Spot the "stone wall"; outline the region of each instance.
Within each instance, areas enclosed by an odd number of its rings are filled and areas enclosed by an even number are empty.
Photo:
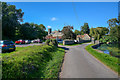
[[[63,42],[63,46],[64,45],[74,44],[74,41],[72,40],[64,40]]]
[[[100,43],[99,40],[94,40],[96,41],[92,40],[92,44],[99,44]]]
[[[78,43],[80,43],[91,42],[91,40],[82,40],[78,41]]]

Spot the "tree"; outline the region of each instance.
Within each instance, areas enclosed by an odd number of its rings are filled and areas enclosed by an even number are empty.
[[[21,9],[16,9],[15,5],[11,5],[4,2],[2,4],[2,12],[1,10],[2,14],[2,35],[3,39],[8,40],[14,40],[12,41],[19,39],[37,39],[35,38],[43,39],[43,36],[44,38],[47,34],[45,26],[42,24],[38,25],[38,24],[31,23],[27,23],[27,22],[23,24],[21,24],[19,23],[24,21],[23,20],[22,18],[24,14]]]
[[[0,40],[2,40],[2,2],[0,2]]]
[[[24,14],[21,9],[15,9],[17,8],[13,5],[9,5],[5,2],[2,2],[2,32],[3,38],[4,40],[6,36],[7,37],[10,39],[14,39],[15,38],[16,28],[17,27],[19,26],[21,21],[22,21],[22,18]]]
[[[90,32],[89,26],[88,23],[84,23],[83,27],[82,25],[81,27],[81,31],[85,34],[89,34]]]
[[[107,33],[108,35],[109,29],[105,27],[98,27],[96,28],[91,28],[90,31],[90,35],[96,39],[94,40],[101,40],[99,39],[103,37],[102,36],[106,35]]]
[[[110,36],[115,40],[117,40],[113,42],[119,42],[120,44],[120,12],[118,18],[119,19],[115,18],[109,19],[108,22],[110,30]]]
[[[75,39],[76,37],[72,30],[74,28],[71,26],[65,26],[64,28],[63,26],[62,32],[64,35],[63,34],[62,39]]]
[[[76,35],[80,35],[81,34],[79,30],[75,30],[74,32]]]

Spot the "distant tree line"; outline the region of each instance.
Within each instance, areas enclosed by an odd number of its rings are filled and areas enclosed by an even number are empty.
[[[120,12],[118,18],[119,19],[115,18],[110,19],[106,22],[110,25],[107,27],[102,27],[90,28],[89,30],[89,26],[88,23],[84,23],[83,27],[82,25],[81,28],[81,32],[80,30],[76,30],[73,32],[77,35],[80,35],[87,34],[91,36],[92,38],[93,36],[95,40],[100,40],[100,42],[106,42],[104,43],[108,42],[113,43],[118,43],[118,41],[120,45]]]
[[[27,22],[22,24],[23,20],[24,11],[23,13],[21,9],[16,9],[16,6],[14,5],[7,4],[6,2],[0,2],[1,3],[2,3],[2,7],[1,5],[2,9],[2,39],[5,40],[11,40],[15,41],[13,40],[24,39],[37,39],[35,38],[43,39],[47,34],[45,26],[42,24],[38,25],[38,24],[31,23],[27,23]]]
[[[113,18],[108,20],[109,27],[110,31],[108,35],[102,37],[101,40],[101,41],[106,42],[116,43],[120,44],[120,12],[118,18]]]

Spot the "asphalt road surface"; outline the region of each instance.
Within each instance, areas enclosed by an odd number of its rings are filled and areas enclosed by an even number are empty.
[[[118,75],[114,72],[99,61],[90,54],[84,49],[86,45],[87,47],[88,43],[84,44],[83,44],[76,46],[60,46],[63,47],[66,49],[66,52],[62,68],[61,72],[59,76],[61,78],[118,78]]]
[[[24,47],[36,45],[46,44],[44,42],[42,43],[37,43],[25,44],[17,44],[16,47]]]

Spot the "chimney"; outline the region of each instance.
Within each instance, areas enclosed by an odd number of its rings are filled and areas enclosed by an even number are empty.
[[[52,29],[50,27],[48,30],[48,34],[49,36],[52,32]]]

